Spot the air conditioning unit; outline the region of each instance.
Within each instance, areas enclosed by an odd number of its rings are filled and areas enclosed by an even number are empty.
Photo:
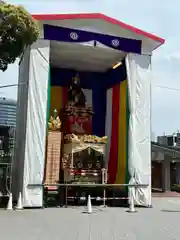
[[[167,136],[158,136],[157,138],[157,142],[162,145],[168,146],[168,141]]]
[[[177,136],[177,137],[173,135],[165,136],[161,136],[157,137],[157,140],[159,144],[170,147],[174,147],[178,145],[180,148],[180,134],[178,135]]]
[[[176,147],[179,147],[180,149],[180,133],[177,133],[176,142]]]
[[[172,147],[175,145],[175,136],[171,135],[173,136],[167,136],[167,146]]]

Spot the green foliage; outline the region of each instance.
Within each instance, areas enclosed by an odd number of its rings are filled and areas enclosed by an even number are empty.
[[[37,24],[30,14],[21,6],[17,6],[5,3],[4,1],[0,1],[0,70],[4,71],[7,69],[8,65],[15,62],[16,58],[21,56],[24,51],[25,48],[30,45],[37,40],[39,33],[38,25]]]

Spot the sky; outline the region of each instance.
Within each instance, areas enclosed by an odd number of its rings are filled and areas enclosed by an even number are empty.
[[[149,1],[139,0],[134,1],[132,0],[58,0],[30,0],[32,1],[24,0],[19,1],[13,0],[6,0],[10,3],[23,5],[30,13],[71,13],[94,12],[99,12],[120,20],[166,39],[165,44],[155,51],[152,58],[152,130],[155,135],[170,134],[180,129],[180,43],[180,34],[179,27],[180,17],[179,12],[180,4],[179,0],[173,0],[173,2],[168,0],[153,0]],[[18,61],[14,64],[9,66],[8,70],[4,73],[0,73],[0,85],[11,84],[17,83],[18,79]],[[0,95],[16,99],[17,97],[17,87],[12,87],[10,88],[4,88],[0,89]]]

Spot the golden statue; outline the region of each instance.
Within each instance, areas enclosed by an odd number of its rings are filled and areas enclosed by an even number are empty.
[[[49,121],[48,124],[48,129],[51,130],[55,131],[56,130],[60,130],[61,128],[61,122],[59,116],[55,117],[53,117],[51,116]]]

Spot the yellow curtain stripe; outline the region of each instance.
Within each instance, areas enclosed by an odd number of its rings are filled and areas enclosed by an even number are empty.
[[[118,132],[119,130],[118,137],[118,163],[116,177],[116,183],[119,184],[124,184],[126,180],[126,153],[126,129],[126,107],[127,101],[126,97],[127,91],[127,80],[124,81],[120,83],[120,94],[119,105],[120,103],[119,112],[119,122],[118,126],[119,126]]]
[[[55,87],[51,87],[51,100],[50,105],[51,103],[50,108],[50,116],[53,116],[53,112],[55,108],[56,109],[58,113],[58,115],[63,106],[63,102],[62,87],[56,86]]]

